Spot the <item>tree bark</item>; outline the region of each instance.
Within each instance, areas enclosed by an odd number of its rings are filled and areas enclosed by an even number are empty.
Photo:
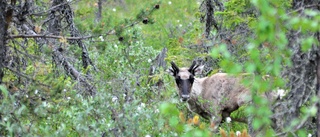
[[[63,44],[61,43],[56,40],[50,39],[48,44],[53,46],[53,58],[56,64],[59,65],[63,66],[63,67],[68,75],[77,80],[79,80],[80,84],[85,88],[86,93],[88,93],[93,96],[96,94],[96,90],[95,86],[91,85],[89,82],[91,77],[87,75],[82,75],[79,71],[75,69],[71,63],[67,60],[63,53],[63,51],[62,47],[55,46]],[[56,35],[58,36],[61,31],[62,31],[63,25],[64,22],[62,22],[63,18],[65,20],[69,28],[70,33],[72,37],[79,37],[81,36],[73,21],[73,13],[70,6],[71,5],[65,4],[53,11],[49,14],[50,21],[49,22],[48,30],[51,34]],[[87,49],[83,42],[82,43],[81,39],[78,39],[74,40],[70,40],[71,43],[76,43],[82,50],[82,57],[83,67],[85,70],[88,66],[88,65],[92,64],[90,58],[89,58]],[[54,0],[52,6],[53,7],[61,4],[65,1],[63,0]],[[58,14],[55,13],[57,12]]]
[[[9,26],[12,19],[13,13],[13,6],[15,6],[16,0],[11,0],[10,6],[7,2],[8,1],[2,0],[0,0],[0,84],[3,83],[2,80],[4,76],[4,69],[6,65],[7,51],[6,43],[7,37],[7,31]]]
[[[273,110],[274,114],[273,119],[274,123],[274,127],[279,136],[286,135],[288,134],[284,129],[287,127],[291,126],[293,120],[300,120],[300,108],[306,104],[316,93],[318,89],[316,85],[319,83],[319,69],[320,69],[319,65],[320,61],[318,56],[320,50],[315,44],[311,49],[304,53],[301,49],[301,41],[306,35],[298,31],[289,30],[287,36],[289,41],[288,47],[293,53],[291,57],[292,67],[286,68],[283,72],[283,77],[288,79],[287,88],[289,91],[287,95],[281,100],[277,102],[273,105]],[[301,16],[305,16],[301,9],[307,9],[310,5],[314,5],[318,3],[317,1],[304,1],[294,0],[292,3],[292,10],[298,12]],[[293,126],[290,132],[294,133],[296,131],[303,128],[315,131],[314,123],[310,119],[304,121],[300,121],[297,125]],[[311,33],[307,36],[315,36],[317,33]],[[313,10],[317,10],[313,6]]]
[[[320,88],[320,54],[318,54],[317,59],[317,67],[316,71],[317,75],[317,82],[316,95],[319,100],[320,98],[320,90],[319,92]],[[317,105],[317,109],[316,124],[317,129],[316,132],[316,137],[320,137],[320,101],[318,101],[316,107]],[[319,36],[319,33],[318,34]]]
[[[1,0],[0,3],[0,84],[2,84],[2,80],[4,76],[4,65],[6,54],[6,48],[5,44],[6,42],[6,38],[7,32],[6,34],[7,27],[6,29],[7,24],[6,20],[5,16],[6,18],[6,10],[7,4],[5,0]]]

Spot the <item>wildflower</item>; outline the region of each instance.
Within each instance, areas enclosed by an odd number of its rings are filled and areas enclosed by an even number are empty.
[[[179,115],[180,121],[185,122],[185,117],[183,112],[180,112]]]
[[[205,129],[205,123],[201,123],[199,127],[201,129]]]
[[[150,59],[148,59],[148,63],[151,63],[153,61]]]
[[[70,98],[72,97],[67,97],[68,100],[72,99]]]
[[[173,3],[170,1],[167,3],[170,5]]]
[[[220,133],[221,137],[227,137],[227,134],[225,130],[221,129],[220,128]]]
[[[312,137],[312,133],[311,135],[309,132],[308,137]]]
[[[157,110],[156,108],[155,113],[159,113],[160,112],[158,108]]]
[[[44,102],[42,103],[44,107],[47,107],[47,102]]]
[[[197,125],[198,123],[199,125],[199,116],[197,115],[193,117],[193,124]]]
[[[146,135],[145,137],[152,137],[150,135]]]
[[[277,89],[277,94],[281,100],[285,95],[285,90],[281,89],[279,89],[278,91]]]
[[[213,131],[215,128],[215,123],[213,122],[211,122],[210,127]]]
[[[249,136],[246,129],[244,129],[241,134],[241,136],[245,137]]]
[[[38,94],[38,90],[36,88],[35,93],[36,94]]]
[[[227,117],[226,120],[227,123],[230,123],[232,121],[230,117]]]
[[[114,8],[111,10],[115,12],[116,10],[116,8]]]
[[[235,134],[232,130],[229,135],[229,137],[235,137]]]
[[[101,41],[105,41],[104,40],[103,36],[99,36],[99,38]]]
[[[141,107],[139,105],[137,108],[138,111],[141,111]]]
[[[144,105],[146,104],[142,103],[139,105],[143,108],[146,106]]]
[[[193,119],[191,118],[189,119],[188,119],[187,123],[190,124],[194,123],[193,122]]]
[[[236,136],[239,137],[241,136],[241,132],[240,131],[236,131]]]
[[[112,98],[112,102],[116,102],[118,99],[118,97],[117,96],[113,96]]]

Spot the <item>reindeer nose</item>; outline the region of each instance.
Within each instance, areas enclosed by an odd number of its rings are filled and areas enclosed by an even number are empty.
[[[189,95],[182,95],[182,101],[186,101],[191,97]]]

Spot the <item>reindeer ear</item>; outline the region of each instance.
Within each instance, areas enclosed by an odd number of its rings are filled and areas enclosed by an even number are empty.
[[[202,66],[197,65],[196,61],[193,61],[193,62],[189,69],[187,70],[194,75],[196,75],[201,74],[204,67],[204,65],[200,65]]]
[[[170,67],[167,71],[170,75],[175,76],[175,75],[174,71],[172,67]]]
[[[204,65],[200,65],[202,66],[199,66],[193,70],[195,75],[197,75],[201,74],[204,68]]]

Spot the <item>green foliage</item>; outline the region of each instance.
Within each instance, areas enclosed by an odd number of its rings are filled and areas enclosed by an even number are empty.
[[[305,33],[319,31],[319,12],[308,10],[303,11],[305,15],[310,15],[309,18],[301,17],[294,12],[298,11],[287,12],[289,7],[290,9],[291,1],[278,1],[272,0],[268,1],[260,0],[252,0],[252,5],[247,2],[249,1],[228,1],[226,7],[226,12],[220,13],[216,13],[230,18],[236,16],[235,18],[227,21],[224,25],[228,27],[237,25],[240,22],[245,23],[250,26],[254,32],[256,37],[253,39],[249,39],[250,43],[246,45],[248,60],[243,64],[236,63],[234,58],[231,55],[224,44],[220,45],[212,49],[211,54],[214,58],[218,58],[222,59],[220,65],[225,72],[236,74],[244,72],[254,74],[254,77],[248,77],[244,80],[244,84],[250,87],[254,96],[253,97],[253,101],[254,105],[247,107],[246,112],[254,116],[253,124],[253,128],[261,130],[263,128],[266,132],[267,136],[275,133],[270,128],[271,122],[269,118],[272,114],[268,105],[267,100],[257,95],[262,92],[271,91],[275,89],[283,87],[286,80],[279,77],[283,67],[290,67],[292,63],[290,59],[293,51],[288,50],[288,39],[286,35],[289,30],[299,30]],[[306,37],[305,39],[301,39],[301,50],[306,52],[314,45],[318,45],[318,41],[313,37]],[[244,17],[237,14],[238,12],[242,13],[244,10],[248,10],[249,6],[253,6],[259,10],[260,15],[256,18],[252,18],[252,16]],[[310,115],[315,113],[313,109],[309,110],[313,112],[308,112],[306,117],[310,117]],[[300,129],[297,134],[301,135],[307,133]],[[264,79],[265,74],[271,77],[271,79]],[[297,125],[300,120],[295,121],[293,125]],[[234,8],[236,8],[231,11],[228,10]],[[292,129],[292,127],[287,130]]]
[[[192,0],[158,1],[128,0],[123,3],[119,1],[103,1],[102,19],[96,20],[97,2],[88,0],[72,2],[76,26],[83,35],[89,35],[93,38],[83,40],[87,47],[94,65],[86,69],[81,69],[81,49],[61,38],[62,47],[65,55],[73,55],[78,58],[70,59],[80,73],[92,76],[91,82],[97,87],[98,92],[95,97],[84,96],[80,91],[79,81],[67,76],[63,68],[53,65],[51,58],[52,50],[50,45],[37,45],[35,40],[28,39],[29,48],[24,49],[16,45],[23,40],[10,41],[8,45],[12,48],[29,53],[36,57],[23,60],[25,64],[25,68],[18,71],[27,76],[18,78],[13,72],[7,70],[3,80],[5,84],[0,85],[0,135],[7,136],[145,136],[220,136],[212,131],[213,125],[208,121],[188,112],[185,104],[179,103],[175,92],[173,80],[166,72],[165,68],[160,68],[154,76],[149,76],[149,69],[160,50],[164,47],[168,48],[167,61],[175,61],[179,66],[189,65],[190,61],[197,57],[203,58],[212,57],[218,60],[221,70],[236,75],[245,72],[251,74],[244,79],[243,83],[252,89],[254,106],[241,107],[239,111],[233,113],[232,117],[244,117],[251,113],[255,118],[253,122],[254,129],[264,128],[266,136],[273,136],[274,132],[270,127],[271,122],[269,118],[272,114],[268,105],[268,101],[257,94],[283,87],[286,80],[279,77],[283,67],[290,67],[292,51],[288,50],[288,41],[287,32],[292,29],[301,31],[305,33],[320,31],[319,23],[320,17],[318,11],[306,10],[302,11],[309,18],[299,17],[295,11],[288,12],[292,1],[280,0],[272,0],[268,1],[260,0],[231,0],[223,1],[226,10],[215,12],[215,16],[222,22],[222,27],[227,29],[234,30],[240,25],[248,26],[254,34],[255,38],[245,38],[249,43],[245,45],[236,45],[238,50],[244,46],[246,51],[236,51],[248,58],[244,63],[235,61],[239,58],[228,51],[228,44],[214,45],[209,55],[197,46],[206,43],[212,44],[212,41],[204,40],[203,35],[203,25],[198,20],[199,14],[198,9],[200,5]],[[246,125],[235,122],[229,123],[224,122],[220,127],[221,131],[227,131],[230,136],[233,131],[242,131],[246,129]],[[301,42],[301,51],[308,51],[313,45],[320,44],[315,38],[306,36]],[[306,106],[300,110],[305,115],[304,120],[315,115],[315,107]],[[159,89],[151,84],[163,79],[164,89]],[[36,5],[41,5],[44,10],[50,5],[48,1],[36,1]],[[309,132],[305,130],[298,130],[297,134],[302,136]],[[235,40],[244,39],[240,36],[235,36]],[[293,126],[299,124],[297,120],[292,122]],[[269,75],[271,79],[264,79],[264,75]],[[218,32],[211,32],[215,37]]]

